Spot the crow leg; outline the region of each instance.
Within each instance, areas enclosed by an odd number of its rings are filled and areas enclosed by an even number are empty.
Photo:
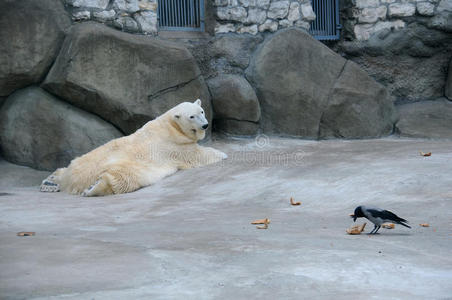
[[[376,234],[381,227],[382,226],[376,226],[376,229],[373,234]]]
[[[377,229],[377,225],[375,224],[374,223],[374,227],[373,230],[368,234],[373,234],[376,229]]]

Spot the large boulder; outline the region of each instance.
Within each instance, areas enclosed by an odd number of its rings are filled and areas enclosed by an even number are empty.
[[[114,30],[100,24],[88,22],[73,26],[65,40],[60,54],[44,82],[42,87],[78,107],[98,115],[115,125],[128,135],[149,121],[172,107],[184,101],[193,101],[201,97],[209,122],[211,117],[210,96],[207,88],[196,62],[190,53],[185,47],[169,42],[162,41],[152,37],[132,35]]]
[[[393,130],[393,125],[396,120],[396,113],[391,99],[388,95],[388,91],[382,86],[369,77],[365,71],[352,61],[347,61],[343,71],[331,90],[327,107],[323,113],[320,123],[319,138],[343,137],[352,138],[375,137],[383,135],[389,135]]]
[[[393,105],[381,86],[373,81],[368,75],[353,64],[346,64],[346,60],[312,37],[301,29],[292,28],[280,31],[265,41],[258,50],[246,72],[247,77],[255,88],[260,102],[262,113],[261,122],[264,133],[297,136],[309,138],[330,137],[343,137],[347,138],[372,137],[388,134],[394,120]],[[333,120],[338,112],[341,119]],[[377,110],[379,114],[373,115]]]
[[[81,110],[59,100],[38,87],[27,87],[10,95],[0,110],[0,147],[2,156],[11,162],[43,170],[51,170],[68,165],[71,160],[109,141],[122,135],[115,127],[96,116]]]
[[[452,139],[452,102],[445,99],[446,98],[441,98],[434,101],[426,101],[407,104],[397,106],[400,115],[400,119],[396,125],[397,130],[401,136],[421,138],[445,138]]]
[[[42,80],[57,55],[65,35],[64,31],[70,26],[70,19],[66,13],[60,0],[23,0],[19,1],[13,0],[1,0],[0,6],[0,97],[7,96],[17,89],[36,83]]]
[[[448,74],[445,85],[445,96],[450,100],[452,100],[452,60],[451,58],[448,69]]]
[[[230,134],[245,135],[251,135],[257,132],[258,124],[252,124],[258,122],[260,118],[260,106],[256,95],[253,89],[247,80],[243,77],[239,75],[229,75],[220,75],[209,80],[207,82],[211,95],[215,121],[216,125],[216,129]],[[250,130],[252,128],[255,130]]]

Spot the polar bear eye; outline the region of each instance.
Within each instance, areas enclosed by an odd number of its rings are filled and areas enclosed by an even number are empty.
[[[195,116],[190,116],[191,119],[195,118],[193,117]]]
[[[201,111],[202,114],[204,114],[204,111]]]

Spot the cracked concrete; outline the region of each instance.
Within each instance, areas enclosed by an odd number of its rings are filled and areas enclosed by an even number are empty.
[[[229,159],[219,164],[179,172],[150,187],[129,194],[95,198],[85,198],[59,193],[39,193],[37,186],[47,174],[0,161],[0,299],[316,299],[447,299],[452,295],[452,163],[452,141],[389,138],[385,139],[352,141],[310,141],[261,137],[257,139],[215,140],[213,146],[229,154]],[[353,224],[348,215],[359,204],[368,204],[389,209],[410,221],[412,230],[398,226],[394,230],[380,229],[381,234],[352,236],[345,234],[345,229]],[[272,221],[267,230],[259,230],[249,224],[253,219],[269,217]],[[30,237],[16,237],[18,231],[34,231],[37,235]],[[288,205],[290,196],[303,203],[299,206]],[[431,157],[421,157],[418,151],[433,152]],[[420,227],[418,223],[431,223],[429,228]],[[373,228],[368,222],[367,233]]]

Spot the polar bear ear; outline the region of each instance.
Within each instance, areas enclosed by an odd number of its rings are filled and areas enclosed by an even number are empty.
[[[198,105],[201,106],[201,101],[202,100],[198,99],[193,103]]]
[[[179,119],[180,117],[180,115],[174,115],[175,120],[176,119]]]

